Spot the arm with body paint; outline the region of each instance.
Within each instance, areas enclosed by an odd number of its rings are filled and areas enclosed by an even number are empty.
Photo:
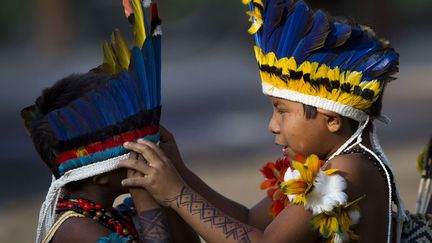
[[[149,141],[140,141],[140,143],[128,143],[123,145],[128,149],[141,153],[148,162],[147,164],[142,161],[129,159],[121,162],[122,167],[133,169],[145,175],[145,176],[137,178],[129,178],[123,181],[123,186],[136,187],[143,187],[147,189],[158,202],[173,209],[195,230],[208,242],[310,242],[318,238],[318,233],[311,230],[310,225],[312,214],[300,206],[289,206],[267,227],[263,230],[257,228],[250,225],[246,222],[242,222],[230,216],[223,211],[216,207],[204,197],[191,188],[184,182],[161,149]],[[297,222],[294,224],[287,222]]]
[[[161,126],[161,140],[159,146],[171,163],[176,169],[186,184],[192,189],[208,200],[213,205],[221,210],[231,217],[241,222],[246,223],[262,230],[263,230],[271,223],[272,219],[269,213],[269,209],[272,203],[268,197],[263,198],[263,199],[250,209],[238,203],[227,198],[216,191],[209,186],[198,176],[187,167],[183,161],[174,137],[167,129]]]
[[[183,242],[193,243],[194,242],[200,242],[198,235],[186,224],[184,222],[180,216],[172,210],[168,208],[161,207],[145,189],[140,187],[130,187],[129,189],[134,205],[136,212],[136,221],[139,225],[138,232],[140,238],[140,242],[146,243]],[[128,178],[135,178],[140,177],[143,175],[137,171],[129,168],[127,174]],[[131,151],[131,155],[129,158],[143,161],[143,157]]]

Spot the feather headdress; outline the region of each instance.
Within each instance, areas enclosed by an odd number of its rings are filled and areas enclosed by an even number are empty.
[[[259,66],[262,82],[263,92],[268,95],[291,100],[333,111],[358,121],[365,121],[373,104],[380,97],[387,82],[394,78],[390,77],[398,70],[398,55],[389,45],[387,41],[377,38],[371,29],[364,26],[349,24],[345,20],[333,18],[321,10],[313,11],[304,1],[288,0],[243,0],[243,4],[248,4],[251,10],[247,12],[252,23],[249,33],[254,34],[256,43],[255,52]]]
[[[98,89],[87,94],[71,102],[66,106],[49,112],[44,119],[48,124],[55,138],[51,145],[58,153],[55,161],[58,166],[58,174],[62,175],[69,170],[125,154],[126,150],[122,147],[122,143],[145,137],[156,142],[158,138],[161,100],[161,36],[155,30],[160,21],[155,3],[151,4],[152,20],[150,24],[146,20],[146,11],[142,11],[141,0],[123,1],[125,12],[128,18],[133,25],[134,39],[133,48],[129,48],[121,32],[117,29],[112,33],[110,41],[103,42],[103,64],[91,71],[115,74],[117,78],[111,80]],[[29,132],[31,130],[32,108],[23,109],[22,114]]]
[[[134,40],[133,46],[130,50],[119,29],[113,32],[110,41],[103,42],[103,64],[91,71],[115,74],[116,78],[105,83],[93,91],[89,92],[65,106],[47,113],[38,123],[42,122],[48,126],[53,138],[46,143],[57,152],[54,162],[53,171],[60,178],[54,178],[40,212],[37,236],[37,242],[41,241],[42,233],[46,234],[54,222],[55,204],[63,186],[68,183],[111,171],[118,168],[118,162],[128,157],[128,151],[122,146],[124,142],[145,138],[154,142],[159,142],[159,126],[161,107],[161,27],[156,4],[150,1],[132,0],[122,0],[126,16],[133,26]],[[30,133],[35,132],[33,121],[35,117],[35,105],[21,111],[25,124]],[[147,21],[147,12],[151,13],[151,22]]]
[[[340,18],[334,18],[320,10],[313,11],[303,0],[241,0],[249,6],[248,14],[252,23],[248,33],[255,35],[255,52],[260,72],[264,94],[297,102],[332,111],[355,120],[359,122],[358,129],[338,150],[331,155],[328,160],[357,145],[374,156],[379,163],[386,176],[388,189],[388,220],[387,243],[391,240],[393,192],[396,194],[398,210],[398,231],[406,218],[403,203],[397,190],[393,190],[393,182],[390,163],[382,150],[376,135],[375,129],[372,129],[370,138],[373,151],[362,144],[362,134],[368,124],[371,115],[376,117],[376,112],[386,84],[393,79],[392,75],[398,71],[398,62],[399,56],[390,45],[388,41],[378,38],[372,29],[368,27],[349,23],[345,20]]]

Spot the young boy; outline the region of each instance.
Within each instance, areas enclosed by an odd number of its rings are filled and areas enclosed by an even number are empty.
[[[380,118],[381,101],[384,88],[397,70],[398,55],[389,45],[387,41],[377,38],[370,28],[347,23],[345,20],[332,18],[320,10],[314,12],[302,1],[278,0],[245,0],[252,10],[248,12],[253,23],[248,32],[255,35],[256,44],[255,51],[261,75],[263,91],[272,100],[273,114],[268,128],[275,136],[275,143],[281,146],[285,157],[292,160],[284,170],[273,167],[271,172],[279,179],[271,198],[276,201],[284,200],[283,209],[274,219],[267,214],[273,200],[266,198],[250,210],[221,196],[208,187],[183,165],[172,136],[163,131],[160,148],[150,141],[140,140],[136,143],[126,142],[123,147],[141,154],[148,163],[132,159],[122,161],[120,166],[137,170],[146,176],[125,179],[122,183],[126,186],[140,186],[146,188],[157,201],[172,208],[182,217],[208,242],[319,242],[329,240],[336,242],[359,240],[366,242],[390,242],[392,238],[392,207],[394,202],[398,208],[398,224],[405,218],[403,206],[396,189],[389,163],[379,146],[372,123],[373,119]],[[301,159],[300,153],[307,155],[305,159]],[[400,223],[397,229],[400,236]]]
[[[135,141],[140,137],[156,142],[160,139],[159,124],[161,108],[160,93],[160,31],[156,5],[152,5],[152,26],[151,31],[144,15],[140,0],[124,1],[126,14],[134,25],[135,39],[134,47],[130,52],[118,30],[114,33],[110,44],[104,43],[104,64],[88,73],[68,76],[45,90],[32,106],[25,108],[22,112],[26,127],[40,156],[52,171],[54,178],[41,209],[36,242],[157,242],[198,242],[199,240],[189,228],[171,212],[160,207],[144,189],[129,188],[134,204],[128,198],[119,208],[113,208],[114,200],[120,195],[128,192],[120,183],[126,176],[130,177],[139,176],[135,171],[118,168],[119,161],[126,158],[140,159],[136,153],[129,153],[121,146],[124,142]]]

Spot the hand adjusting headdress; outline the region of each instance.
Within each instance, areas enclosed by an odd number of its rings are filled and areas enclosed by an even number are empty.
[[[254,34],[256,42],[255,52],[261,74],[263,92],[267,95],[286,99],[329,110],[358,121],[365,121],[373,105],[380,97],[387,82],[393,79],[391,75],[398,71],[398,54],[392,49],[387,41],[377,38],[371,29],[367,27],[348,24],[341,19],[335,19],[320,10],[314,11],[309,8],[305,2],[289,0],[243,0],[243,4],[249,4],[250,8],[248,14],[252,23],[249,33]]]
[[[42,233],[46,234],[53,224],[55,219],[55,205],[63,186],[70,182],[80,180],[117,169],[119,161],[128,157],[128,151],[122,146],[124,142],[144,138],[155,142],[159,142],[159,125],[161,109],[161,29],[156,4],[150,1],[130,0],[123,0],[123,4],[126,15],[133,25],[134,45],[130,51],[120,32],[116,29],[112,34],[110,43],[106,40],[103,44],[104,59],[103,64],[91,71],[112,74],[117,74],[117,78],[109,81],[96,90],[87,94],[80,98],[73,101],[66,106],[49,112],[43,119],[50,127],[54,138],[50,145],[59,152],[54,160],[58,167],[53,169],[55,174],[61,177],[54,178],[40,212],[36,242],[41,242]],[[22,110],[22,114],[27,128],[32,135],[32,121],[34,106]],[[146,13],[144,8],[151,7],[151,24],[148,23]]]

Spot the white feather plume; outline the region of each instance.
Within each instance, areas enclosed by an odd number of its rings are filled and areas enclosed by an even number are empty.
[[[359,211],[354,209],[355,210],[350,210],[348,213],[352,221],[351,224],[351,226],[354,226],[358,224],[360,220],[360,213]]]
[[[155,36],[162,35],[163,34],[162,29],[163,28],[159,25],[157,26],[156,27],[152,35]]]
[[[284,181],[286,182],[293,179],[299,179],[301,176],[298,170],[293,170],[290,168],[289,167],[285,173],[284,177]],[[292,194],[287,196],[290,202],[298,195]]]
[[[333,175],[327,176],[324,172],[320,170],[314,182],[314,187],[307,197],[307,201],[305,204],[305,208],[311,210],[315,216],[325,211],[332,211],[336,206],[346,204],[348,197],[344,191],[347,187],[345,179],[339,175]]]
[[[150,6],[152,2],[151,0],[143,0],[143,6],[146,8],[150,7]]]

